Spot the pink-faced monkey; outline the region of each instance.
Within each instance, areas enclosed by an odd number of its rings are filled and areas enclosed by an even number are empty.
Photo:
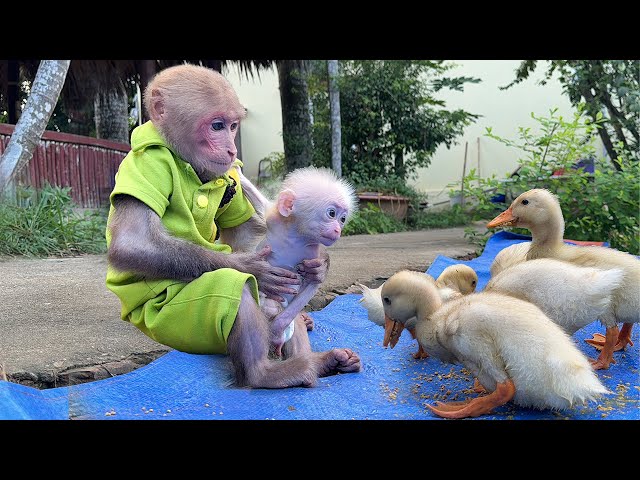
[[[238,385],[260,388],[277,388],[314,385],[318,376],[359,369],[359,358],[346,348],[320,353],[308,352],[283,361],[268,359],[271,332],[269,321],[258,306],[258,286],[267,295],[275,298],[297,292],[292,287],[300,283],[297,275],[288,270],[272,266],[266,259],[270,252],[268,246],[258,252],[233,252],[229,245],[215,241],[219,230],[235,229],[237,238],[250,238],[256,228],[254,210],[243,194],[234,165],[238,165],[234,140],[245,111],[230,83],[216,71],[193,65],[181,65],[161,71],[145,89],[144,102],[151,120],[135,129],[131,141],[131,151],[120,165],[113,190],[107,230],[108,258],[107,287],[118,296],[122,305],[120,316],[160,343],[191,353],[229,353]]]

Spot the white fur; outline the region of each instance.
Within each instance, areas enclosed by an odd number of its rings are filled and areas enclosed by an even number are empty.
[[[554,259],[536,259],[515,265],[503,271],[491,279],[484,290],[507,294],[535,304],[552,320],[570,334],[595,321],[605,314],[611,302],[612,294],[622,283],[623,273],[621,269],[602,270],[589,267],[581,267]]]
[[[491,277],[495,276],[499,273],[508,268],[519,263],[526,261],[526,256],[531,242],[521,242],[507,247],[501,250],[495,257],[491,265],[490,270]]]
[[[498,383],[511,379],[516,390],[513,402],[522,406],[544,409],[564,409],[596,398],[608,391],[599,381],[586,358],[574,345],[570,338],[535,305],[503,294],[484,292],[469,295],[442,303],[433,285],[405,271],[395,275],[386,282],[382,295],[390,297],[391,306],[385,306],[385,311],[397,321],[404,321],[411,315],[417,315],[416,337],[426,351],[446,362],[463,364],[487,390],[493,391]]]

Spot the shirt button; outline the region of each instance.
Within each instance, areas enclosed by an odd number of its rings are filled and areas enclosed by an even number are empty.
[[[225,181],[222,179],[218,179],[215,181],[215,185],[217,186],[221,186],[225,184]]]
[[[208,204],[208,200],[207,196],[203,195],[199,195],[197,199],[197,205],[201,208],[206,208]]]

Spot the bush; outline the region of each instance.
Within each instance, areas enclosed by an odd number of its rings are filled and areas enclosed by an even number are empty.
[[[521,193],[533,188],[546,188],[558,196],[565,221],[565,239],[607,241],[614,248],[636,254],[640,253],[639,235],[640,199],[640,183],[638,179],[638,161],[625,154],[621,144],[616,146],[622,171],[617,171],[609,159],[597,157],[594,139],[602,119],[592,122],[584,115],[584,107],[579,107],[572,120],[566,120],[556,114],[557,109],[551,110],[548,117],[531,116],[540,124],[541,134],[533,135],[530,128],[519,128],[519,140],[512,141],[494,134],[491,129],[487,129],[487,136],[521,151],[517,174],[500,181],[494,176],[489,179],[478,178],[473,169],[464,180],[463,189],[465,197],[471,200],[471,212],[474,217],[489,217],[507,208],[512,200]],[[577,167],[578,161],[593,161],[594,173],[590,174]],[[491,197],[497,194],[505,194],[506,202],[501,204],[491,203]],[[527,229],[514,229],[519,233],[531,234]]]
[[[465,225],[469,224],[472,220],[472,216],[459,205],[455,205],[449,209],[436,212],[423,211],[419,211],[410,216],[408,220],[409,226],[414,230],[440,228],[447,228]]]
[[[403,231],[407,230],[404,223],[389,215],[384,212],[378,207],[368,203],[367,206],[359,210],[350,218],[343,231],[343,235],[367,234],[388,233]]]
[[[85,253],[106,253],[106,242],[105,235],[107,211],[93,211],[80,214],[75,212],[68,187],[63,188],[46,185],[42,190],[36,190],[30,187],[18,190],[20,200],[18,205],[4,201],[0,202],[0,254],[12,256],[20,255],[37,257],[48,256],[70,256]]]

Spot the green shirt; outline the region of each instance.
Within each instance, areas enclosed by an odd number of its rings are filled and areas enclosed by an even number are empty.
[[[215,242],[217,228],[230,228],[246,222],[254,213],[254,208],[242,193],[237,170],[233,167],[222,176],[203,184],[189,163],[183,160],[166,142],[150,121],[134,129],[131,139],[131,150],[123,160],[117,172],[115,186],[110,196],[111,204],[109,220],[114,212],[113,201],[115,195],[124,194],[137,198],[157,213],[166,229],[175,236],[212,250],[231,253],[230,246]],[[107,287],[120,298],[122,305],[121,317],[125,320],[131,311],[163,292],[168,286],[180,282],[172,279],[148,280],[134,273],[117,271],[109,265],[106,280]],[[236,181],[236,193],[230,202],[218,209],[227,185],[232,185],[231,177]],[[107,226],[106,238],[109,246],[111,234]],[[243,166],[239,159],[233,164]]]

